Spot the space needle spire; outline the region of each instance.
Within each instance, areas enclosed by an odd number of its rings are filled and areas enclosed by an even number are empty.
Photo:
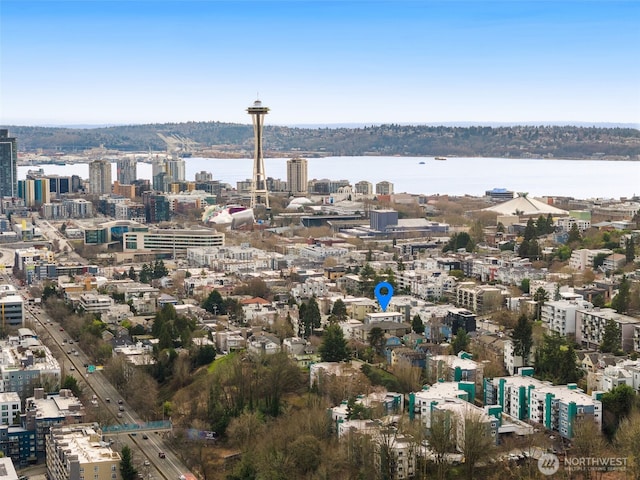
[[[253,175],[251,189],[251,200],[250,207],[254,208],[259,205],[263,205],[269,210],[269,203],[263,154],[262,138],[263,134],[264,116],[269,113],[269,108],[262,106],[261,100],[256,100],[252,106],[247,109],[247,113],[251,115],[253,120],[254,136],[254,141],[255,145],[254,152]]]

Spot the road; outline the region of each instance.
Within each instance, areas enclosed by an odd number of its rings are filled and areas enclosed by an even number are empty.
[[[37,221],[37,225],[41,230],[44,236],[51,242],[57,240],[59,249],[61,258],[63,260],[87,264],[86,260],[76,253],[64,235],[48,221],[41,219]]]
[[[79,382],[88,396],[95,395],[97,399],[97,407],[89,404],[86,409],[97,408],[100,415],[106,420],[101,423],[116,424],[140,424],[144,422],[130,407],[100,371],[90,374],[86,373],[85,365],[91,363],[89,359],[62,327],[48,318],[45,311],[36,305],[25,305],[24,320],[25,325],[33,329],[37,335],[43,339],[59,361],[62,369],[62,379],[67,375],[73,375]],[[162,479],[177,480],[181,474],[188,471],[158,433],[148,433],[146,440],[142,434],[121,434],[108,436],[117,441],[116,446],[129,445],[134,453],[134,459],[137,459],[137,467],[146,480]],[[0,283],[11,283],[11,280],[6,273],[0,273]],[[122,416],[118,417],[120,406],[124,409]],[[164,452],[165,457],[160,459],[159,452]],[[20,291],[24,296],[24,288]]]

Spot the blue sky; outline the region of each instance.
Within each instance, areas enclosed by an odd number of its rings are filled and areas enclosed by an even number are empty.
[[[494,122],[607,122],[640,124],[640,1],[427,1],[303,1],[206,1],[56,1],[0,0],[0,125],[117,124],[207,121],[251,123],[245,110],[258,96],[271,110],[267,124],[292,125],[300,124]]]

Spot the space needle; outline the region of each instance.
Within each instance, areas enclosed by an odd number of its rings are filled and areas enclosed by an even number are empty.
[[[261,100],[256,100],[252,106],[247,108],[247,113],[251,115],[253,120],[255,149],[254,150],[254,156],[253,173],[251,189],[251,200],[250,207],[254,208],[259,205],[264,205],[266,209],[269,209],[269,202],[264,163],[262,141],[264,117],[269,112],[269,108],[262,106]]]

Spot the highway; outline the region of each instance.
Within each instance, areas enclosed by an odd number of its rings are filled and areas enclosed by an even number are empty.
[[[36,305],[28,305],[25,301],[24,312],[24,325],[32,328],[35,332],[50,349],[61,365],[61,377],[68,375],[74,376],[89,400],[94,394],[97,398],[97,405],[85,404],[87,411],[95,407],[102,424],[140,424],[145,423],[129,406],[101,372],[86,373],[85,365],[92,363],[75,342],[69,343],[71,339],[61,326],[51,321],[43,309]],[[131,434],[108,434],[108,438],[114,441],[114,445],[119,452],[125,443],[132,448],[136,467],[146,480],[178,480],[181,474],[189,471],[171,450],[158,432],[150,432],[145,434],[141,433]],[[13,283],[7,272],[0,272],[0,283]],[[17,287],[24,299],[26,289]],[[119,407],[123,408],[122,416],[118,417]],[[164,454],[161,459],[160,452]]]

